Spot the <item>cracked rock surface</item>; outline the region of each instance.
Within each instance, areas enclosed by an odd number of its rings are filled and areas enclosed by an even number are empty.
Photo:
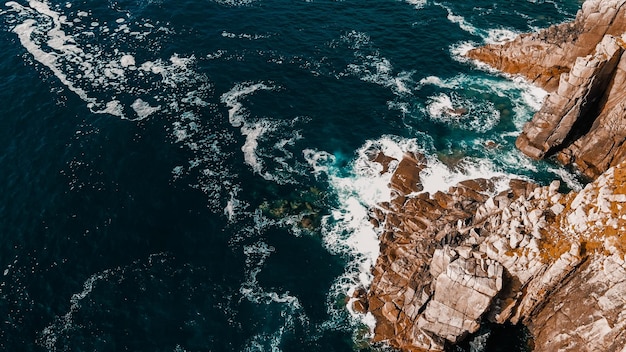
[[[558,181],[543,188],[523,180],[510,180],[504,190],[499,189],[503,179],[483,179],[464,181],[444,192],[418,193],[420,177],[412,171],[427,168],[423,156],[407,154],[397,165],[405,165],[392,171],[396,179],[413,180],[417,185],[390,183],[392,201],[370,210],[379,231],[381,252],[374,269],[374,282],[357,303],[376,317],[375,341],[384,341],[404,351],[443,351],[479,329],[481,322],[525,324],[533,334],[537,351],[620,351],[626,343],[626,263],[623,258],[626,251],[626,163],[613,167],[579,193],[560,194]]]
[[[555,156],[564,164],[574,166],[590,178],[595,178],[608,169],[626,160],[626,123],[626,57],[623,53],[626,47],[626,0],[586,0],[573,22],[553,26],[536,33],[522,35],[508,43],[487,45],[468,52],[468,57],[484,62],[503,72],[521,75],[550,92],[542,108],[524,128],[516,144],[521,151],[535,159]]]

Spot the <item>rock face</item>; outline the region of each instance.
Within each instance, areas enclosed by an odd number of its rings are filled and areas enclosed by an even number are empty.
[[[626,102],[626,57],[623,53],[626,46],[626,0],[615,1],[586,0],[573,22],[550,27],[537,33],[523,35],[503,45],[489,45],[470,51],[468,56],[486,63],[504,72],[523,75],[552,93],[547,99],[542,108],[525,127],[516,144],[525,154],[537,159],[555,155],[562,163],[574,165],[590,178],[595,178],[610,167],[618,164],[626,159],[626,134],[621,120],[625,118]]]
[[[444,192],[424,193],[419,174],[429,167],[424,156],[408,154],[401,160],[394,160],[380,153],[371,159],[393,174],[390,184],[391,201],[371,209],[372,222],[379,232],[380,255],[373,270],[374,278],[368,291],[362,290],[352,298],[355,310],[371,313],[376,319],[374,341],[384,341],[404,351],[443,351],[478,330],[482,322],[525,324],[532,334],[536,351],[626,351],[626,118],[626,0],[586,0],[573,22],[554,26],[535,34],[528,34],[502,45],[489,45],[469,52],[468,56],[485,62],[502,71],[525,76],[551,93],[541,109],[525,127],[515,144],[525,153],[534,158],[556,157],[565,164],[573,165],[595,180],[578,193],[560,194],[558,181],[543,188],[523,180],[511,180],[505,188],[499,179],[479,179],[462,182]]]
[[[367,310],[377,318],[374,341],[384,341],[404,351],[442,351],[476,331],[484,321],[527,325],[533,334],[537,351],[621,351],[626,345],[626,213],[626,163],[609,170],[579,193],[560,194],[558,181],[544,188],[521,180],[510,180],[508,189],[497,192],[496,187],[502,180],[476,180],[463,182],[445,192],[408,194],[394,183],[390,184],[393,200],[371,210],[381,235],[381,253],[373,271],[375,278],[365,298]],[[408,180],[405,170],[426,169],[425,158],[407,154],[394,172],[394,178]],[[406,190],[420,189],[419,174],[412,173],[410,179],[417,183]]]
[[[621,36],[626,30],[626,0],[586,0],[574,21],[550,27],[535,33],[521,35],[512,41],[502,45],[494,44],[475,49],[468,53],[468,57],[484,62],[501,71],[513,74],[521,74],[533,82],[551,92],[558,88],[560,74],[571,70],[577,58],[591,55],[596,46],[606,35]]]
[[[597,46],[593,55],[578,58],[569,73],[562,73],[558,89],[547,98],[541,109],[525,127],[522,134],[517,141],[516,146],[533,158],[539,159],[565,148],[576,136],[577,131],[580,131],[593,123],[595,116],[594,112],[609,84],[624,50],[619,39],[612,36],[607,35]]]

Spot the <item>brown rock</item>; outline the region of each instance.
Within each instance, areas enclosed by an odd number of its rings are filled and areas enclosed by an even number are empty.
[[[626,59],[623,54],[626,28],[626,0],[586,0],[573,22],[553,26],[534,34],[524,34],[512,41],[501,45],[489,45],[470,51],[468,56],[486,63],[505,72],[522,75],[552,93],[547,99],[542,108],[526,126],[515,145],[531,158],[539,159],[555,155],[561,163],[573,165],[593,179],[609,168],[626,160],[626,133],[623,128],[626,105],[624,105],[626,82]]]
[[[526,154],[537,159],[549,156],[565,148],[573,141],[584,133],[596,118],[595,112],[605,93],[622,55],[624,48],[620,45],[619,40],[612,36],[606,36],[597,46],[594,54],[583,58],[578,58],[571,71],[561,75],[558,90],[549,96],[540,110],[524,128],[516,143],[517,147]]]
[[[386,155],[381,151],[375,151],[377,152],[373,152],[374,156],[369,158],[371,161],[376,162],[382,165],[383,167],[383,171],[382,169],[381,174],[387,173],[389,171],[390,165],[393,161],[397,161],[398,160],[394,158]]]
[[[423,155],[419,154],[406,153],[393,174],[390,183],[390,188],[396,191],[398,195],[402,196],[423,190],[423,185],[422,187],[419,174],[426,166],[425,158]]]
[[[596,46],[606,34],[619,36],[626,31],[626,11],[623,0],[617,1],[587,0],[573,22],[552,26],[537,33],[525,34],[503,45],[493,44],[478,48],[467,53],[468,57],[484,62],[501,71],[513,74],[520,74],[549,91],[554,91],[558,86],[560,75],[570,71],[578,57],[583,57],[592,53]]]
[[[467,181],[450,188],[450,192],[434,194],[434,200],[423,194],[408,196],[402,209],[383,212],[380,255],[373,270],[374,279],[369,289],[367,307],[377,320],[374,341],[384,341],[403,351],[443,351],[446,344],[457,343],[476,330],[484,319],[500,323],[526,323],[535,338],[536,351],[619,351],[626,343],[626,263],[623,259],[626,251],[626,162],[609,170],[582,191],[565,196],[558,194],[558,181],[542,188],[521,180],[510,181],[511,189],[491,198],[480,190],[490,189],[491,180]],[[355,302],[355,309],[362,309],[366,306]],[[426,214],[434,211],[440,213],[435,217]]]

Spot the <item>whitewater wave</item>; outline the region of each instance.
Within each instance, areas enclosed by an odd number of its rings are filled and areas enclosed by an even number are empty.
[[[243,82],[236,85],[227,92],[221,95],[221,100],[228,108],[229,123],[235,128],[239,128],[241,133],[246,139],[241,149],[244,156],[244,162],[251,167],[252,171],[267,180],[281,184],[296,183],[294,176],[303,174],[301,165],[293,159],[293,153],[287,148],[294,146],[296,141],[302,138],[300,131],[293,128],[301,121],[298,117],[289,121],[254,117],[250,113],[244,106],[243,101],[251,96],[263,91],[270,92],[275,92],[281,89],[272,83],[260,82]]]
[[[447,11],[447,19],[452,23],[456,24],[463,30],[471,34],[476,35],[480,35],[478,34],[482,31],[470,23],[462,16],[454,13],[452,9],[440,3],[435,3],[435,5],[439,6]]]
[[[501,27],[499,28],[484,29],[476,27],[475,25],[471,23],[464,17],[455,13],[451,8],[441,3],[433,3],[436,5],[446,10],[447,14],[447,18],[450,22],[458,25],[464,31],[475,36],[482,38],[484,44],[492,44],[503,43],[512,40],[520,34],[521,32],[508,28]]]
[[[422,9],[427,4],[427,0],[405,0],[406,2],[407,3],[412,5],[417,9]]]
[[[88,109],[97,114],[106,114],[141,123],[148,119],[159,118],[170,122],[171,142],[182,144],[193,157],[186,163],[173,168],[172,174],[176,180],[192,174],[197,178],[191,186],[202,190],[207,196],[209,208],[217,212],[232,204],[230,195],[237,194],[239,187],[237,177],[226,162],[234,137],[220,122],[212,121],[207,124],[200,116],[220,116],[218,107],[208,102],[213,93],[213,87],[207,76],[195,70],[197,59],[192,55],[172,54],[162,58],[154,51],[138,53],[127,48],[159,48],[159,41],[166,35],[173,34],[169,28],[152,25],[148,19],[134,22],[119,17],[114,21],[101,21],[89,12],[71,6],[53,8],[44,1],[32,0],[25,6],[12,1],[5,4],[9,9],[5,15],[24,48],[44,74],[52,74],[59,82],[83,101]],[[96,28],[100,37],[97,44],[92,39]],[[137,58],[152,55],[151,60]]]
[[[471,98],[465,97],[455,92],[449,94],[441,93],[428,99],[426,110],[431,119],[449,124],[464,129],[480,132],[485,132],[490,130],[497,125],[500,119],[500,113],[492,102],[475,98]]]
[[[363,32],[351,31],[341,36],[342,42],[348,45],[349,48],[354,50],[354,55],[355,61],[347,65],[346,71],[339,74],[339,76],[355,76],[364,81],[389,88],[395,95],[399,96],[410,95],[416,83],[412,80],[413,72],[403,71],[396,73],[390,60],[382,56],[379,51],[374,47],[368,34]]]
[[[461,124],[465,123],[466,128],[481,132],[491,129],[499,120],[499,113],[493,103],[483,98],[485,96],[496,96],[507,100],[512,104],[514,122],[517,129],[521,129],[526,121],[530,118],[540,109],[547,94],[546,91],[529,83],[521,77],[510,77],[506,79],[496,76],[492,76],[460,74],[449,78],[442,78],[434,76],[426,77],[419,81],[419,87],[433,86],[443,91],[431,97],[427,103],[425,109],[428,116],[438,120]],[[466,109],[467,113],[461,114],[454,111],[460,108]]]

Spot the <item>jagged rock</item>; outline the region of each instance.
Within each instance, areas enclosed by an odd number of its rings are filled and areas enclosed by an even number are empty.
[[[548,96],[541,109],[526,126],[516,142],[516,146],[524,153],[536,159],[542,158],[562,149],[582,134],[585,128],[593,123],[596,116],[592,110],[596,109],[609,84],[624,50],[619,40],[613,36],[607,35],[597,46],[594,54],[578,58],[569,73],[563,73],[560,77],[560,81],[557,91]]]
[[[621,256],[597,256],[588,261],[580,268],[579,272],[563,285],[560,289],[553,293],[543,309],[528,320],[529,329],[534,333],[535,342],[541,351],[623,351],[626,347],[626,272],[626,264]]]
[[[468,56],[486,63],[505,72],[522,75],[551,92],[541,109],[525,127],[516,144],[525,154],[537,159],[555,155],[561,163],[573,165],[593,179],[609,168],[626,160],[626,133],[623,120],[626,115],[626,58],[623,54],[626,28],[626,0],[601,1],[597,0],[586,0],[573,22],[553,26],[534,34],[525,34],[502,45],[489,45],[470,51]]]
[[[480,326],[480,319],[489,307],[493,299],[502,287],[502,278],[503,268],[498,262],[486,263],[485,259],[467,258],[461,257],[447,265],[446,270],[439,275],[436,280],[434,296],[417,322],[419,328],[444,338],[452,343],[456,343],[469,334],[477,331]]]
[[[426,164],[424,156],[420,154],[406,153],[398,165],[396,170],[393,174],[390,183],[390,188],[399,196],[404,196],[412,193],[421,191],[424,187],[421,185],[419,173],[424,169]]]
[[[626,136],[626,55],[622,55],[621,59],[616,68],[614,77],[609,83],[609,88],[605,95],[600,112],[587,133],[575,141],[558,155],[559,160],[565,164],[574,164],[589,177],[596,177],[602,172],[626,159],[626,147],[624,143]]]
[[[500,323],[522,323],[527,325],[534,336],[536,351],[618,351],[626,345],[626,264],[623,259],[626,252],[626,162],[609,170],[579,193],[558,194],[558,181],[542,188],[519,180],[510,182],[516,189],[494,194],[493,182],[489,180],[466,181],[432,196],[426,193],[409,195],[397,211],[387,210],[380,219],[381,252],[373,271],[374,279],[367,295],[367,309],[377,319],[374,341],[384,341],[404,351],[443,351],[447,345],[457,343],[469,334],[476,331],[484,320]],[[396,173],[408,170],[397,168]]]
[[[578,57],[584,57],[592,53],[596,46],[605,35],[621,36],[626,30],[626,15],[625,0],[586,0],[574,21],[553,26],[535,33],[521,35],[515,39],[502,45],[496,44],[488,45],[467,52],[468,57],[484,62],[501,71],[513,74],[521,74],[536,84],[551,92],[557,89],[561,73],[569,72]]]

